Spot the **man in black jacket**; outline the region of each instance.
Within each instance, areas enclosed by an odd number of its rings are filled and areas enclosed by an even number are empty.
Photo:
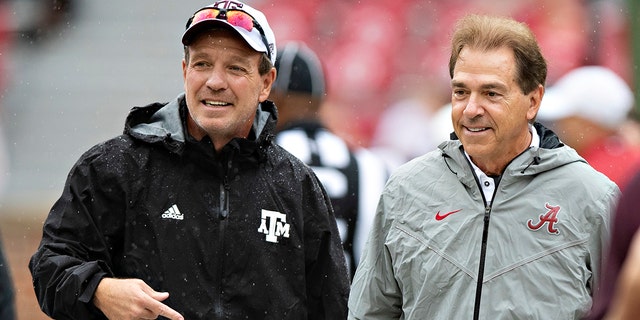
[[[349,282],[335,220],[329,199],[313,171],[272,141],[277,117],[275,105],[267,99],[277,73],[273,66],[276,56],[275,38],[263,14],[240,1],[220,1],[196,12],[189,20],[182,41],[185,47],[183,70],[185,92],[169,103],[156,103],[132,110],[127,119],[124,134],[93,147],[82,156],[71,170],[61,197],[54,205],[45,222],[41,244],[29,263],[37,297],[44,312],[56,319],[129,318],[213,319],[345,319]]]

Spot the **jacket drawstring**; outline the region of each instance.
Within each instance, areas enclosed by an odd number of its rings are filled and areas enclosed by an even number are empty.
[[[521,171],[521,174],[524,174],[527,169],[534,164],[537,165],[539,164],[541,159],[540,158],[539,156],[534,156],[532,161]]]

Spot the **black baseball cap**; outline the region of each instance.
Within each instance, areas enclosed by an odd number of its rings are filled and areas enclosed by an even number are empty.
[[[318,57],[306,44],[297,41],[293,41],[285,44],[282,48],[278,50],[275,66],[277,70],[277,77],[273,85],[273,90],[280,92],[290,92],[305,93],[315,97],[322,97],[325,93],[325,78],[323,68],[321,62]]]

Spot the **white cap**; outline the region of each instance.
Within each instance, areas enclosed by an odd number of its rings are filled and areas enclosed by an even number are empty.
[[[610,69],[599,66],[586,66],[574,69],[558,79],[554,85],[547,89],[541,102],[538,118],[542,121],[554,121],[571,116],[576,116],[587,119],[608,128],[615,129],[625,121],[634,104],[634,95],[628,84]]]
[[[185,46],[190,44],[196,34],[206,28],[210,28],[214,25],[226,25],[234,30],[255,50],[259,52],[267,53],[271,62],[275,63],[277,53],[274,34],[268,23],[267,19],[263,13],[240,1],[218,1],[210,5],[200,9],[188,20],[185,32],[182,37],[182,42]],[[192,23],[193,17],[199,12],[209,8],[224,11],[243,11],[253,18],[258,26],[253,28],[249,31],[242,27],[235,25],[224,19],[220,19],[215,16],[206,16],[202,19]],[[263,35],[258,28],[261,28],[265,35]]]

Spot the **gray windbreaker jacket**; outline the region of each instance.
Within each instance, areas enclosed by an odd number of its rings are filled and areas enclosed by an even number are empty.
[[[542,146],[528,148],[507,166],[495,190],[492,205],[486,205],[480,186],[458,140],[444,142],[434,151],[413,160],[396,170],[389,181],[379,203],[375,222],[353,282],[349,303],[349,319],[472,319],[476,312],[479,319],[578,319],[588,312],[600,269],[601,257],[609,235],[609,218],[620,192],[615,184],[591,167],[571,148],[562,144],[554,133],[536,123]]]

